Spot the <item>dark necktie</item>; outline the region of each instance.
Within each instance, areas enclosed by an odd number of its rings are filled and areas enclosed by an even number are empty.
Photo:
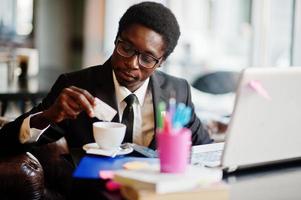
[[[129,94],[124,100],[127,104],[127,105],[123,113],[122,119],[122,123],[126,125],[126,133],[124,138],[123,143],[128,142],[132,143],[133,129],[134,113],[133,108],[133,104],[136,98],[138,98],[133,94]]]

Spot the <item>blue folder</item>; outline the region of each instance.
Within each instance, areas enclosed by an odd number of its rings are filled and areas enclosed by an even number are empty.
[[[81,160],[79,164],[75,170],[72,177],[76,178],[97,179],[99,179],[99,172],[102,170],[115,170],[122,169],[123,165],[128,162],[134,161],[138,161],[147,162],[151,164],[158,163],[158,159],[154,158],[131,157],[123,157],[123,156],[111,158],[112,157],[105,157],[89,155],[85,155]]]

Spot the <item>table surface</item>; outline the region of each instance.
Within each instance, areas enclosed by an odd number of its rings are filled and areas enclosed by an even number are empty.
[[[293,163],[283,164],[261,169],[256,169],[242,173],[235,174],[230,176],[225,179],[228,183],[230,187],[230,200],[246,199],[245,200],[251,199],[261,200],[272,199],[301,199],[301,162],[299,161]]]
[[[0,101],[3,100],[19,100],[23,98],[39,98],[43,97],[48,93],[55,81],[62,72],[61,70],[45,69],[41,69],[38,75],[33,77],[29,77],[20,79],[16,77],[11,81],[7,81],[7,78],[4,78],[5,74],[1,74],[0,77]]]
[[[18,102],[22,113],[26,112],[25,107],[25,102],[30,100],[32,106],[36,105],[39,101],[47,95],[55,81],[61,73],[65,72],[62,70],[48,68],[46,69],[41,69],[38,75],[30,77],[15,77],[11,80],[7,78],[7,73],[0,73],[0,95],[1,111],[1,115],[5,115],[8,105],[8,103],[13,101]]]

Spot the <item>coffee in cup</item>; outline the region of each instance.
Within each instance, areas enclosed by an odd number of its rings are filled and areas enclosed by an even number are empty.
[[[123,140],[125,135],[126,127],[124,124],[115,122],[94,122],[93,125],[93,135],[96,142],[99,147],[99,148],[107,150],[117,149],[121,144]]]

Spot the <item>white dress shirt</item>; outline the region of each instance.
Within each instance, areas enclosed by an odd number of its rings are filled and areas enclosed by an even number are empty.
[[[132,94],[135,94],[137,98],[133,105],[134,116],[133,129],[133,143],[145,146],[149,145],[153,137],[154,133],[154,115],[152,99],[152,95],[148,86],[149,84],[149,78]],[[117,99],[119,118],[121,122],[123,113],[127,103],[123,100],[132,93],[125,87],[120,85],[117,80],[114,71],[113,74],[113,79],[115,87],[116,101]]]
[[[28,116],[28,117],[24,119],[20,129],[19,139],[22,144],[27,143],[29,143],[36,142],[42,134],[50,125],[49,125],[45,128],[41,130],[42,129],[31,128],[30,125],[30,118],[34,116],[35,115],[39,114],[42,112],[37,112],[39,113],[32,114]]]

